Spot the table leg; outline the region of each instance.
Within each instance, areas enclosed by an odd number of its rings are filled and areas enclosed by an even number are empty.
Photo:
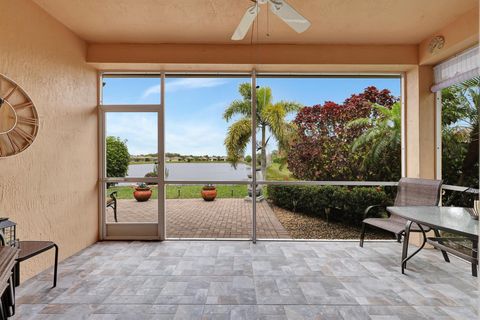
[[[4,310],[3,305],[3,300],[0,300],[0,319],[2,320],[6,320],[7,318],[7,316]]]
[[[20,284],[20,261],[17,261],[14,267],[14,283],[15,287],[18,287]]]
[[[404,262],[407,256],[408,252],[409,235],[411,226],[413,222],[411,221],[407,221],[405,228],[405,233],[403,243],[402,253],[401,262],[401,268],[402,274],[404,274],[404,270],[406,267],[406,262]]]
[[[423,237],[423,241],[420,247],[408,257],[406,257],[408,252],[408,245],[409,235],[412,223],[414,222],[410,221],[407,221],[406,226],[405,233],[405,237],[403,246],[402,259],[402,274],[404,274],[404,269],[406,268],[406,264],[408,260],[409,260],[419,252],[422,250],[425,245],[427,241],[427,238],[425,232],[423,228],[420,224],[416,223],[417,225],[420,229],[422,233]]]
[[[436,229],[433,229],[434,233],[437,238],[439,238],[438,243],[442,245],[444,244],[442,240],[440,240],[441,238],[440,232]],[[441,250],[442,256],[443,254],[444,259],[446,262],[450,262],[447,252],[443,250]]]
[[[9,278],[8,283],[9,281],[8,295],[7,293],[8,301],[8,306],[9,310],[7,310],[8,316],[12,317],[13,316],[15,315],[15,292],[14,277],[13,275]]]
[[[55,243],[54,245],[55,251],[54,272],[54,274],[53,287],[56,287],[57,282],[58,266],[58,247]]]
[[[478,239],[472,239],[472,257],[474,260],[471,265],[472,271],[472,276],[477,277],[478,258]]]

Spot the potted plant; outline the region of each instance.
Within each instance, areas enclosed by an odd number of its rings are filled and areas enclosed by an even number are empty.
[[[139,185],[135,187],[135,190],[133,194],[136,200],[140,202],[144,202],[149,200],[152,194],[152,191],[150,187],[145,183],[140,183]]]
[[[212,201],[216,198],[217,194],[216,187],[213,185],[212,184],[208,184],[203,187],[201,192],[202,198],[206,201]]]

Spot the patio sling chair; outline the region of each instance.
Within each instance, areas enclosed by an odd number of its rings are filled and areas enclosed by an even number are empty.
[[[394,206],[437,206],[440,200],[440,196],[442,181],[437,180],[410,178],[403,178],[399,181]],[[378,210],[382,208],[386,211],[384,205],[372,205],[365,210],[360,239],[360,247],[363,247],[365,233],[367,225],[377,228],[389,231],[395,234],[399,243],[405,232],[405,228],[407,220],[397,215],[388,213],[388,218],[369,218],[374,209]],[[416,225],[412,225],[410,231],[413,232],[422,232],[420,228]],[[446,262],[450,262],[446,252],[442,251],[443,256]],[[435,236],[440,237],[439,230],[433,229]],[[425,232],[432,230],[431,228],[422,225]]]

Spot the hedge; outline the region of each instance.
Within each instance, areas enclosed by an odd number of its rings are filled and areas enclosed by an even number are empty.
[[[268,198],[277,206],[291,211],[317,215],[328,220],[329,219],[352,225],[360,225],[365,210],[368,206],[376,204],[390,204],[392,201],[383,188],[369,187],[318,186],[296,186],[274,185],[268,185],[267,190]],[[373,215],[380,216],[385,213],[377,212]]]

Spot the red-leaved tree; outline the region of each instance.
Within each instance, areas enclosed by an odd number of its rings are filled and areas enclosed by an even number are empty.
[[[368,127],[352,127],[346,126],[350,121],[359,118],[373,117],[377,116],[371,105],[379,104],[390,108],[398,99],[391,95],[390,91],[385,89],[381,91],[372,86],[367,88],[361,94],[354,94],[341,104],[328,101],[321,105],[316,105],[302,108],[298,113],[294,121],[296,128],[296,133],[291,141],[288,153],[288,168],[296,178],[304,180],[367,180],[378,177],[379,172],[381,176],[381,167],[373,176],[371,170],[363,168],[361,164],[365,153],[364,149],[352,152],[352,142],[365,131]],[[382,177],[386,180],[396,177]]]

